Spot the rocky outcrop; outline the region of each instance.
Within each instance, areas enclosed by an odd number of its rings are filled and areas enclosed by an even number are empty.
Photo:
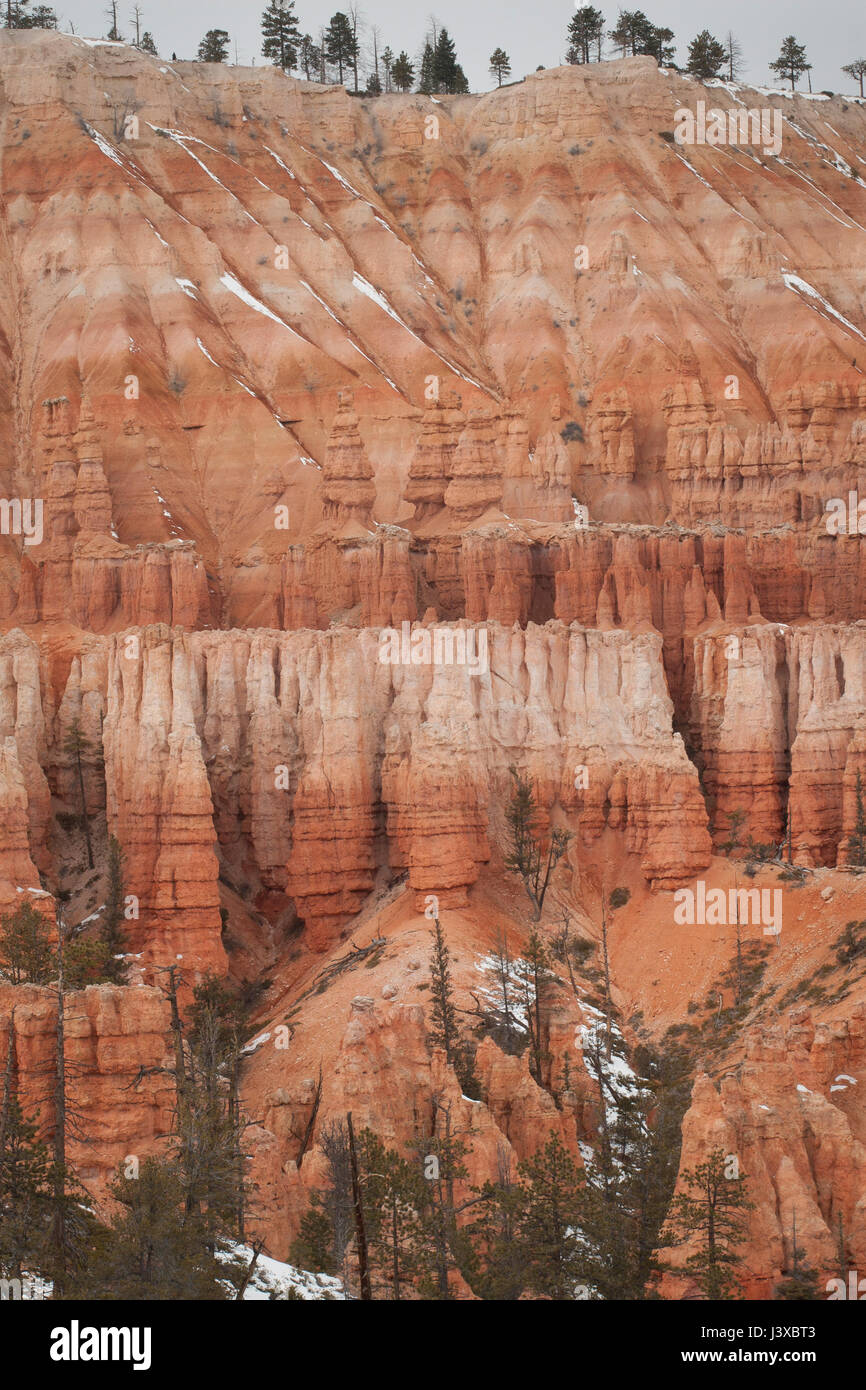
[[[866,1253],[866,1142],[860,1093],[866,1059],[866,1011],[862,1002],[845,1021],[816,1023],[804,1007],[793,1012],[787,1022],[752,1030],[747,1038],[744,1061],[715,1085],[706,1074],[698,1077],[684,1122],[679,1191],[684,1189],[681,1176],[717,1148],[736,1164],[736,1173],[747,1178],[752,1210],[747,1213],[747,1237],[742,1251],[746,1298],[770,1298],[775,1285],[794,1263],[794,1237],[806,1263],[817,1272],[821,1284],[839,1274],[841,1229],[845,1260],[852,1269],[862,1268]],[[664,1295],[680,1297],[695,1293],[694,1281],[665,1277]],[[692,1248],[687,1244],[664,1253],[674,1266],[681,1269]]]

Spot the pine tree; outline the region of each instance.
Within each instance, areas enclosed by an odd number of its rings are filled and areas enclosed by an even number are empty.
[[[58,18],[56,12],[50,7],[42,4],[34,6],[32,10],[25,8],[31,0],[16,0],[15,4],[11,0],[7,0],[6,14],[4,20],[4,27],[22,29],[33,29],[58,30]]]
[[[447,30],[444,26],[439,32],[434,50],[433,63],[433,82],[435,91],[450,94],[459,90],[462,71],[458,66],[456,56],[456,47]]]
[[[418,1213],[424,1202],[423,1180],[416,1166],[385,1145],[370,1129],[363,1129],[358,1137],[362,1187],[367,1218],[371,1265],[392,1300],[399,1301],[403,1299],[417,1273]]]
[[[622,50],[622,56],[633,56],[643,51],[642,45],[648,41],[653,27],[645,14],[641,11],[628,11],[620,10],[615,27],[608,34],[609,39]]]
[[[864,95],[864,77],[866,77],[866,58],[858,58],[851,63],[843,66],[841,70],[847,75],[858,80],[860,89],[859,94],[862,99]]]
[[[108,1189],[113,1205],[109,1226],[97,1235],[95,1251],[85,1271],[72,1281],[75,1296],[141,1301],[198,1300],[224,1300],[231,1295],[224,1285],[227,1269],[214,1257],[219,1244],[209,1239],[202,1223],[191,1220],[183,1209],[184,1186],[176,1167],[166,1158],[146,1157],[135,1176],[127,1176],[119,1169]]]
[[[458,1217],[477,1199],[469,1198],[459,1204],[456,1199],[456,1184],[467,1180],[468,1172],[465,1162],[468,1147],[462,1138],[452,1132],[450,1108],[437,1103],[434,1097],[435,1132],[433,1136],[416,1142],[423,1182],[414,1257],[418,1268],[417,1288],[422,1298],[450,1301],[452,1294],[449,1275],[456,1269],[471,1275],[474,1256],[470,1232],[461,1229]]]
[[[85,759],[94,760],[97,756],[93,743],[83,734],[77,719],[72,722],[64,740],[63,748],[66,755],[72,759],[76,773],[79,796],[81,825],[84,832],[87,850],[89,868],[93,869],[94,861],[87,806],[85,785],[83,771],[83,763]]]
[[[727,54],[724,45],[716,39],[705,28],[689,44],[686,71],[703,81],[717,78],[725,63]]]
[[[796,41],[795,37],[791,35],[783,40],[778,58],[769,64],[770,69],[781,79],[790,80],[792,93],[795,89],[797,79],[812,66],[806,61],[806,49]]]
[[[68,1144],[71,1136],[83,1137],[81,1119],[70,1093],[70,1064],[66,1057],[66,1006],[67,1002],[66,945],[68,931],[58,906],[56,921],[55,1047],[50,1177],[50,1221],[48,1233],[45,1272],[54,1284],[54,1298],[65,1297],[90,1261],[98,1228],[88,1196],[68,1160]]]
[[[406,52],[402,50],[393,65],[392,74],[394,85],[399,91],[404,92],[411,90],[415,75],[415,69]]]
[[[602,1142],[585,1163],[585,1213],[582,1229],[590,1262],[590,1281],[601,1300],[645,1298],[648,1282],[656,1267],[654,1251],[676,1173],[676,1155],[668,1152],[669,1127],[658,1122],[666,1100],[663,1086],[641,1078],[627,1088],[608,1065],[600,1047],[592,1051],[592,1066],[603,1080],[599,1101],[603,1111]]]
[[[579,8],[570,20],[567,31],[568,42],[567,62],[571,64],[589,63],[592,59],[592,49],[594,45],[600,61],[604,24],[604,14],[588,4]]]
[[[489,61],[490,65],[489,70],[491,75],[497,77],[498,87],[502,85],[503,77],[509,76],[511,72],[511,65],[510,60],[507,54],[501,47],[497,47],[490,57]]]
[[[298,1233],[291,1246],[290,1257],[293,1264],[304,1269],[334,1275],[340,1273],[341,1261],[334,1248],[334,1233],[332,1221],[323,1206],[321,1196],[315,1192],[311,1195],[309,1206],[302,1216]]]
[[[54,935],[50,922],[28,902],[23,902],[15,911],[0,918],[0,972],[14,985],[25,983],[45,985],[55,976],[55,962]]]
[[[124,958],[126,943],[122,927],[124,919],[125,897],[123,874],[123,854],[120,844],[114,836],[110,836],[108,852],[108,880],[105,906],[100,932],[100,939],[105,953],[104,974],[108,981],[118,984],[125,983],[127,968]]]
[[[0,1104],[0,1273],[5,1278],[21,1278],[25,1271],[34,1272],[42,1268],[50,1213],[50,1163],[47,1149],[39,1139],[36,1124],[25,1119],[17,1092],[15,1013],[14,1007],[9,1020],[2,1097]]]
[[[388,93],[392,92],[393,82],[392,75],[395,62],[395,55],[388,45],[382,50],[381,59],[385,76],[384,87],[385,92]]]
[[[517,964],[516,973],[519,983],[521,1007],[525,1017],[529,1038],[530,1054],[529,1067],[533,1078],[540,1087],[547,1084],[547,1065],[549,1061],[549,1027],[550,993],[556,979],[550,967],[549,953],[536,928],[533,925],[525,952]]]
[[[239,1112],[238,1089],[240,1055],[246,1032],[243,1010],[221,980],[208,975],[193,989],[193,1002],[190,1008],[186,1058],[177,1062],[179,1081],[174,1133],[171,1146],[184,1187],[185,1209],[191,1218],[203,1217],[208,1232],[233,1231],[243,1240],[245,1193],[244,1164],[241,1141],[244,1125]]]
[[[351,67],[357,56],[357,44],[350,19],[344,12],[337,12],[331,19],[325,34],[324,48],[328,61],[336,65],[339,73],[339,83],[343,83],[345,70]]]
[[[453,1066],[463,1093],[473,1099],[477,1098],[478,1083],[474,1073],[473,1059],[467,1044],[460,1036],[456,1007],[453,1001],[453,985],[450,968],[450,953],[445,942],[443,930],[437,916],[435,923],[430,965],[431,977],[432,1020],[429,1037],[433,1045],[444,1050],[448,1064]]]
[[[521,1005],[521,996],[525,991],[520,968],[511,958],[505,934],[501,932],[497,943],[497,947],[491,958],[497,986],[497,995],[494,1006],[485,1010],[485,1024],[497,1045],[506,1053],[513,1053],[521,1048],[523,1031],[517,1011]]]
[[[585,1199],[583,1177],[575,1161],[558,1136],[553,1135],[543,1148],[518,1165],[520,1206],[515,1234],[515,1244],[525,1275],[527,1289],[539,1297],[560,1301],[575,1299],[577,1286],[587,1275],[587,1259],[580,1231],[584,1217]]]
[[[467,1230],[475,1246],[478,1272],[472,1286],[473,1292],[485,1300],[514,1301],[523,1293],[526,1281],[521,1252],[516,1239],[519,1224],[523,1193],[512,1174],[509,1154],[501,1145],[498,1151],[498,1173],[495,1181],[486,1183],[477,1191],[479,1199],[478,1214],[468,1223]]]
[[[301,41],[299,22],[294,12],[294,0],[271,0],[262,16],[261,23],[263,38],[262,55],[270,59],[273,65],[287,72],[298,65],[298,51]]]
[[[797,1244],[796,1211],[792,1215],[792,1229],[790,1261],[784,1272],[783,1277],[775,1287],[773,1293],[774,1300],[785,1301],[820,1301],[825,1298],[826,1292],[816,1271],[805,1258],[805,1252]]]
[[[145,31],[142,37],[140,46],[142,51],[153,56],[158,56],[158,52],[152,35],[150,31]]]
[[[323,1209],[329,1221],[332,1233],[332,1245],[335,1261],[335,1272],[340,1272],[345,1282],[349,1282],[349,1252],[355,1229],[353,1206],[352,1173],[348,1128],[344,1119],[334,1119],[324,1126],[319,1137],[319,1145],[325,1157],[327,1168],[328,1184],[321,1195]]]
[[[209,29],[199,45],[197,55],[197,62],[222,63],[227,61],[229,46],[229,35],[227,31],[220,29]]]
[[[648,32],[639,44],[636,52],[654,57],[661,67],[674,62],[676,49],[674,41],[675,36],[673,31],[669,28],[650,25]]]
[[[856,775],[855,788],[855,823],[853,831],[849,839],[847,860],[850,866],[861,867],[866,867],[866,808],[864,802],[861,773],[858,768]]]
[[[737,1268],[740,1262],[739,1248],[746,1235],[746,1214],[753,1205],[746,1195],[746,1179],[743,1175],[728,1176],[728,1161],[722,1149],[715,1149],[706,1161],[683,1173],[680,1180],[681,1191],[674,1196],[661,1240],[666,1247],[694,1242],[694,1248],[683,1266],[668,1266],[668,1273],[695,1280],[705,1299],[716,1300],[737,1298]]]
[[[29,0],[6,0],[6,8],[3,20],[3,27],[11,29],[30,28],[30,17],[26,9]]]
[[[418,92],[425,95],[431,95],[437,91],[435,75],[435,51],[429,40],[424,45],[419,71]]]
[[[534,910],[534,920],[539,921],[553,870],[566,851],[571,838],[570,831],[554,829],[546,845],[538,831],[537,824],[539,812],[532,784],[512,766],[509,770],[513,783],[513,794],[505,816],[509,831],[509,848],[504,860],[505,867],[519,874]]]
[[[318,79],[321,60],[321,55],[317,46],[309,34],[304,34],[300,40],[299,53],[299,64],[307,81]]]

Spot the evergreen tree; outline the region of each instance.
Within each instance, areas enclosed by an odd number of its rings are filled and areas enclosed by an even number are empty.
[[[145,31],[142,37],[140,46],[142,51],[154,56],[158,56],[158,52],[152,35],[149,31]]]
[[[345,1282],[349,1282],[349,1251],[355,1231],[353,1204],[352,1170],[348,1128],[344,1119],[335,1119],[325,1125],[319,1138],[319,1145],[326,1159],[328,1184],[321,1195],[322,1208],[327,1217],[332,1234],[331,1243],[335,1264],[335,1272],[341,1273]]]
[[[289,71],[298,66],[298,51],[301,41],[298,20],[294,12],[294,0],[271,0],[261,18],[263,40],[261,54],[284,71]]]
[[[38,1137],[37,1126],[24,1117],[17,1091],[15,1011],[13,1007],[9,1021],[0,1113],[0,1274],[5,1278],[21,1278],[25,1271],[33,1272],[42,1268],[50,1213],[50,1163],[48,1151]]]
[[[420,65],[418,87],[419,94],[431,95],[437,91],[435,72],[435,51],[429,40],[425,42]]]
[[[725,64],[727,56],[724,45],[716,39],[705,28],[689,44],[686,71],[703,81],[717,78]]]
[[[806,61],[806,49],[796,41],[795,37],[791,35],[783,40],[778,58],[769,64],[770,70],[776,74],[780,79],[790,80],[792,93],[795,89],[797,79],[812,66]]]
[[[392,76],[395,59],[395,55],[388,45],[382,50],[381,59],[385,76],[384,85],[384,91],[389,94],[393,88],[393,80]]]
[[[641,45],[649,39],[652,26],[646,15],[641,11],[628,11],[620,10],[615,27],[609,33],[608,37],[621,51],[623,57],[636,55],[642,51]]]
[[[587,1258],[581,1233],[585,1207],[584,1179],[575,1161],[558,1136],[553,1135],[544,1147],[518,1166],[520,1197],[515,1243],[524,1272],[528,1290],[539,1297],[560,1301],[575,1299],[577,1286],[587,1276]]]
[[[304,74],[306,80],[318,80],[321,61],[321,55],[319,49],[309,34],[304,34],[300,40],[299,53],[299,65]]]
[[[231,1229],[243,1240],[245,1191],[244,1168],[241,1139],[244,1126],[239,1113],[238,1087],[240,1055],[246,1032],[243,1010],[221,980],[208,975],[193,989],[193,1002],[190,1008],[187,1058],[181,1062],[174,1134],[171,1147],[183,1185],[186,1211],[191,1219],[203,1218],[207,1230],[213,1234]]]
[[[44,1272],[54,1285],[54,1299],[73,1295],[75,1281],[92,1261],[98,1227],[89,1198],[68,1160],[69,1137],[83,1138],[82,1121],[70,1092],[70,1066],[65,1049],[67,991],[66,956],[68,931],[58,906],[56,926],[55,1043],[51,1159],[49,1172],[50,1194],[50,1216]]]
[[[311,1195],[310,1203],[301,1220],[298,1234],[292,1244],[289,1256],[293,1264],[301,1268],[334,1276],[341,1271],[341,1259],[335,1251],[334,1231],[332,1222],[322,1203],[320,1195],[315,1192]]]
[[[864,96],[864,77],[866,77],[866,58],[858,58],[851,63],[843,66],[841,70],[847,75],[858,80],[860,89],[859,94],[861,98]]]
[[[601,11],[589,5],[584,5],[576,11],[569,23],[567,31],[568,42],[567,62],[571,64],[589,63],[592,59],[592,51],[594,46],[600,61],[604,24],[604,16]]]
[[[154,1301],[183,1300],[225,1300],[229,1295],[223,1284],[226,1271],[214,1255],[220,1244],[214,1242],[201,1220],[193,1220],[184,1210],[184,1183],[174,1164],[164,1158],[146,1157],[136,1176],[126,1176],[120,1169],[108,1189],[114,1206],[108,1227],[97,1233],[94,1253],[83,1272],[73,1279],[75,1296],[114,1300]]]
[[[415,74],[414,66],[403,49],[395,61],[392,70],[393,83],[399,91],[404,92],[411,90]]]
[[[522,1009],[526,1022],[530,1048],[529,1068],[533,1078],[539,1086],[547,1085],[547,1065],[549,1061],[549,1029],[550,993],[557,979],[550,968],[549,952],[534,925],[525,952],[517,964],[515,973],[517,977]]]
[[[227,31],[220,29],[209,29],[199,45],[196,59],[200,62],[217,63],[223,63],[227,61],[229,46],[229,35]]]
[[[489,70],[491,75],[497,77],[498,87],[502,85],[503,77],[509,76],[511,72],[511,65],[510,60],[507,54],[501,47],[497,47],[490,57],[489,61],[490,65]]]
[[[124,919],[125,896],[123,874],[123,854],[120,844],[114,836],[110,836],[108,852],[108,880],[106,900],[100,933],[100,938],[105,954],[104,974],[107,981],[122,985],[126,980],[127,965],[123,957],[126,950],[126,943],[122,927]]]
[[[504,860],[505,867],[519,874],[534,910],[534,921],[540,920],[544,901],[553,871],[567,849],[572,835],[567,830],[554,829],[547,842],[546,847],[537,825],[539,813],[534,791],[530,780],[521,776],[513,766],[509,770],[513,783],[513,793],[506,815],[509,832],[509,848]]]
[[[337,66],[339,74],[339,83],[343,83],[345,69],[352,67],[357,55],[357,43],[350,20],[344,12],[337,12],[331,19],[325,34],[325,53],[328,61]]]
[[[374,97],[379,97],[382,93],[382,83],[378,76],[374,71],[368,78],[365,90],[365,94]]]
[[[474,1255],[470,1231],[461,1229],[458,1216],[477,1199],[471,1197],[458,1204],[456,1197],[456,1185],[469,1177],[465,1162],[468,1147],[462,1139],[452,1133],[450,1110],[447,1106],[435,1105],[436,1131],[432,1138],[416,1141],[422,1176],[421,1200],[414,1248],[417,1271],[417,1289],[423,1299],[450,1300],[452,1296],[450,1276],[457,1269],[466,1277],[474,1272]]]
[[[728,839],[720,844],[720,848],[724,853],[731,855],[742,846],[741,830],[746,819],[746,811],[738,806],[727,813],[728,824]]]
[[[26,8],[30,0],[6,0],[6,6],[3,18],[3,28],[18,29],[31,27],[29,15]]]
[[[859,867],[866,867],[866,808],[864,802],[861,773],[858,768],[856,775],[855,788],[855,823],[853,831],[849,839],[847,860],[849,865]]]
[[[722,1149],[715,1149],[706,1161],[681,1174],[681,1191],[675,1195],[661,1239],[665,1246],[694,1243],[694,1248],[682,1267],[668,1266],[669,1273],[695,1280],[706,1300],[737,1298],[737,1270],[740,1260],[739,1248],[746,1234],[746,1214],[753,1205],[746,1195],[746,1179],[743,1175],[728,1176],[728,1161]]]
[[[418,1271],[417,1248],[419,1237],[418,1213],[424,1202],[423,1180],[416,1166],[385,1145],[370,1129],[363,1129],[359,1136],[361,1178],[368,1231],[371,1264],[392,1300],[398,1301],[403,1299]]]
[[[773,1299],[781,1301],[820,1301],[825,1298],[826,1292],[815,1269],[806,1260],[804,1251],[797,1245],[796,1212],[792,1218],[792,1232],[790,1261],[784,1272],[783,1277],[773,1290]]]
[[[429,1037],[433,1045],[444,1050],[447,1062],[454,1068],[464,1094],[473,1099],[477,1099],[478,1083],[474,1073],[473,1059],[467,1043],[461,1038],[457,1018],[457,1011],[453,1001],[453,985],[450,968],[450,954],[438,916],[435,921],[430,967],[431,977],[432,1019]]]
[[[669,28],[650,25],[649,32],[638,49],[639,53],[654,57],[661,67],[674,62],[676,49],[674,41],[675,36],[673,31]]]
[[[433,82],[435,91],[450,94],[461,89],[460,79],[462,72],[457,63],[455,43],[444,26],[439,32],[433,54]]]
[[[590,1261],[590,1281],[600,1298],[637,1300],[646,1296],[648,1282],[656,1267],[654,1251],[676,1174],[679,1130],[677,1125],[672,1151],[668,1146],[672,1135],[668,1126],[659,1122],[666,1099],[662,1085],[643,1079],[625,1085],[622,1076],[608,1065],[601,1048],[593,1049],[590,1070],[599,1069],[601,1105],[604,1117],[599,1145],[584,1165],[586,1188],[583,1232]]]
[[[55,965],[54,934],[52,924],[28,902],[22,902],[15,911],[0,918],[0,972],[14,985],[25,983],[45,985],[54,977]]]
[[[478,1191],[479,1199],[478,1213],[467,1227],[476,1249],[478,1272],[472,1286],[475,1293],[483,1299],[495,1301],[514,1301],[520,1298],[526,1283],[522,1254],[516,1238],[520,1219],[522,1191],[513,1177],[508,1152],[500,1148],[498,1156],[498,1175],[494,1182],[487,1181]]]
[[[99,938],[90,937],[69,931],[65,946],[65,969],[66,987],[71,992],[82,990],[92,984],[108,982],[108,953],[104,944]]]
[[[82,732],[79,722],[76,718],[70,726],[63,743],[64,752],[72,761],[75,769],[79,796],[81,825],[84,832],[88,858],[88,867],[93,870],[94,864],[93,853],[88,816],[83,768],[84,759],[94,760],[98,756],[93,744]]]
[[[42,4],[34,6],[32,10],[25,8],[31,0],[7,0],[6,13],[4,19],[4,27],[22,29],[34,29],[57,30],[58,26],[58,18],[55,11],[50,7]]]

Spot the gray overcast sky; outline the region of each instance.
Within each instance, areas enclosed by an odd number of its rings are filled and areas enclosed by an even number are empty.
[[[644,0],[643,7],[652,22],[672,28],[676,36],[678,62],[685,63],[688,41],[705,26],[720,39],[730,28],[741,43],[746,61],[745,80],[754,85],[771,85],[768,63],[777,56],[782,38],[791,33],[807,47],[807,58],[813,63],[812,90],[858,91],[854,81],[840,72],[841,65],[866,54],[866,7],[861,0],[728,0],[722,4],[707,0]],[[505,9],[499,0],[360,0],[366,39],[375,24],[384,43],[397,52],[404,47],[413,58],[421,43],[431,12],[450,30],[473,92],[487,90],[494,84],[487,71],[489,55],[497,45],[504,47],[512,60],[512,77],[521,77],[541,64],[549,68],[565,61],[565,30],[575,7],[566,0],[534,0]],[[239,62],[261,64],[260,15],[266,4],[223,0],[140,0],[144,26],[152,31],[161,56],[193,59],[202,34],[212,26],[226,29],[237,46]],[[72,20],[78,34],[95,38],[107,34],[106,0],[60,0],[55,5],[64,30]],[[303,31],[315,34],[342,5],[340,0],[296,0],[295,8]],[[119,0],[118,11],[122,34],[129,37],[132,0]],[[620,4],[596,2],[612,28]],[[640,0],[626,0],[625,8],[640,8]]]

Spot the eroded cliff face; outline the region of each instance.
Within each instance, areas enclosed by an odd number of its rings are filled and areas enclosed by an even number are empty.
[[[632,893],[609,924],[610,969],[625,1050],[730,999],[734,928],[680,925],[672,896],[680,888],[740,886],[741,860],[722,852],[742,811],[741,838],[780,845],[800,872],[758,869],[755,885],[784,893],[782,936],[769,942],[765,982],[722,1049],[707,1047],[683,1126],[682,1174],[718,1146],[737,1156],[751,1183],[749,1291],[766,1297],[791,1256],[789,1206],[813,1267],[830,1270],[840,1214],[852,1263],[864,1259],[863,979],[834,955],[844,923],[866,919],[860,876],[846,872],[866,751],[866,568],[856,513],[866,465],[862,235],[866,209],[866,106],[698,85],[643,58],[538,73],[485,97],[360,99],[267,70],[159,62],[122,45],[91,45],[57,33],[0,33],[4,239],[0,257],[0,490],[23,505],[0,529],[0,912],[27,900],[88,933],[102,910],[108,835],[124,849],[130,985],[81,991],[67,1036],[92,1143],[74,1158],[97,1194],[122,1157],[160,1150],[172,1124],[167,966],[188,986],[210,972],[263,990],[240,1075],[255,1186],[251,1220],[274,1254],[285,1255],[311,1191],[325,1180],[322,1127],[348,1112],[399,1147],[431,1135],[445,1110],[471,1144],[468,1182],[484,1182],[556,1133],[578,1157],[597,1140],[602,1104],[586,1042],[597,1018],[597,980],[563,972],[551,998],[541,1079],[487,1033],[475,1052],[481,1100],[469,1100],[429,1036],[429,915],[435,902],[452,952],[458,1004],[472,1015],[503,931],[514,954],[525,947],[529,917],[519,883],[503,866],[512,766],[534,782],[544,829],[572,832],[540,928],[550,941],[564,916],[599,950],[602,900],[617,885]],[[51,991],[1,986],[0,1056],[14,1003],[21,1092],[53,1123],[46,1073],[56,1006]],[[700,98],[723,109],[772,105],[783,117],[782,151],[673,143],[674,112]],[[86,739],[80,775],[68,741],[75,728]],[[828,525],[831,500],[844,504],[846,527]],[[93,838],[95,867],[86,864],[83,817]]]
[[[249,886],[271,907],[291,901],[313,950],[330,950],[382,877],[406,872],[418,905],[432,892],[445,904],[463,907],[482,866],[501,853],[511,766],[533,778],[546,819],[576,832],[578,843],[590,846],[608,829],[618,832],[624,856],[633,855],[644,877],[658,888],[682,884],[709,863],[710,841],[698,777],[672,724],[657,634],[604,633],[555,622],[507,629],[496,623],[398,630],[184,633],[160,627],[85,639],[61,691],[41,689],[38,648],[18,630],[0,640],[0,659],[8,673],[8,703],[30,711],[42,736],[41,757],[33,766],[33,729],[6,735],[4,749],[10,816],[4,832],[6,901],[31,887],[36,874],[27,852],[50,862],[44,787],[69,777],[63,732],[73,721],[99,739],[103,760],[87,777],[90,811],[123,845],[127,888],[140,900],[140,916],[130,926],[131,948],[163,966],[181,952],[195,970],[224,969],[218,892],[221,868]],[[401,654],[425,656],[419,637],[431,644],[426,662],[403,664]],[[475,642],[473,665],[456,661],[470,636]],[[30,803],[22,769],[33,767],[35,791]],[[434,637],[451,663],[434,663]]]

